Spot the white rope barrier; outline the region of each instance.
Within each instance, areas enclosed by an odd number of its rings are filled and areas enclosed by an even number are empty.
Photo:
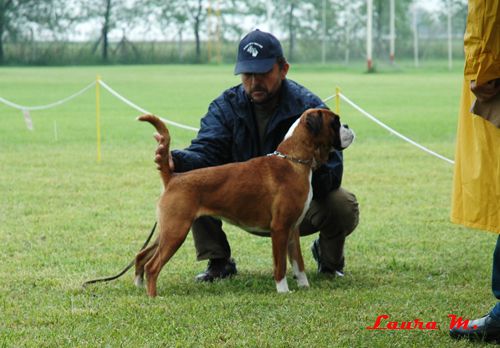
[[[368,118],[393,134],[407,142],[426,152],[451,164],[454,164],[454,161],[443,156],[433,151],[403,135],[385,124],[372,115],[367,112],[357,105],[344,95],[340,92],[340,97],[355,109]]]
[[[63,99],[49,104],[36,106],[25,106],[17,104],[0,97],[0,102],[2,102],[7,105],[20,110],[26,110],[30,111],[37,110],[42,110],[47,109],[61,105],[79,96],[94,86],[96,82],[94,81],[81,90]]]
[[[336,95],[332,95],[322,100],[324,104],[325,103],[326,103],[336,97],[334,96]]]
[[[101,80],[99,80],[100,85],[104,87],[109,92],[114,96],[125,103],[126,104],[140,112],[147,114],[151,114],[152,113],[140,107],[124,97],[117,92],[104,82]],[[172,121],[159,117],[162,121],[168,124],[184,129],[195,131],[197,132],[200,129],[193,127],[189,126],[179,123]]]
[[[391,133],[425,152],[449,163],[454,165],[454,161],[433,151],[405,136],[382,122],[374,116],[367,112],[356,104],[343,94],[339,92],[338,96],[347,103],[366,117]],[[0,102],[12,107],[23,111],[42,110],[61,105],[79,96],[95,85],[97,81],[94,81],[81,90],[63,99],[46,105],[30,106],[19,105],[4,98],[0,97]],[[142,113],[151,114],[149,111],[137,105],[120,94],[99,78],[97,82],[115,97],[131,107]],[[162,121],[173,126],[180,128],[197,132],[200,128],[193,127],[186,125],[160,117]],[[323,99],[324,104],[333,99],[338,95],[332,95]]]

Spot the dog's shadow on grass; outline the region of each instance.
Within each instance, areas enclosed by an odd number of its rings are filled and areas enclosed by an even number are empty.
[[[245,295],[253,294],[258,295],[277,293],[273,276],[265,272],[244,271],[233,277],[206,283],[196,282],[192,276],[188,276],[184,273],[170,274],[164,274],[158,281],[158,293],[160,297],[171,295],[180,296],[206,296]],[[347,273],[345,277],[337,277],[309,272],[308,277],[310,284],[310,288],[298,288],[296,281],[291,274],[286,274],[290,290],[294,293],[300,293],[306,291],[337,291],[352,290],[358,288],[375,288],[382,285],[371,277],[365,278]],[[146,295],[146,290],[135,286],[130,275],[126,275],[121,279],[106,283],[97,283],[81,289],[84,293],[109,296],[132,295]]]

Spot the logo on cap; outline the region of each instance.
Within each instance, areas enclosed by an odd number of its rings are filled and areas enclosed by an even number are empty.
[[[245,45],[243,49],[250,54],[255,58],[259,53],[259,49],[261,49],[264,47],[260,44],[255,42],[251,42],[246,45]]]

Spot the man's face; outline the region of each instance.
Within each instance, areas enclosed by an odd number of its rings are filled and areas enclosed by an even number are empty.
[[[273,98],[279,90],[282,82],[286,77],[289,66],[287,62],[281,70],[276,62],[269,72],[260,74],[246,73],[241,74],[241,78],[244,89],[247,94],[255,104],[264,104]]]

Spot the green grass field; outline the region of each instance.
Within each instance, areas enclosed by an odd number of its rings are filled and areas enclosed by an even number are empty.
[[[82,281],[116,273],[132,259],[155,221],[155,206],[161,187],[153,159],[155,143],[151,126],[134,121],[138,113],[103,90],[101,94],[102,162],[96,163],[95,92],[91,90],[68,104],[48,110],[31,112],[35,130],[27,131],[21,112],[0,103],[0,347],[96,347],[246,346],[257,347],[467,347],[470,343],[453,341],[448,337],[449,313],[471,318],[485,314],[495,302],[490,290],[491,256],[497,236],[456,226],[448,222],[453,166],[410,146],[373,123],[345,104],[341,105],[342,119],[358,132],[357,142],[345,152],[344,186],[356,194],[361,206],[361,221],[356,231],[348,238],[346,249],[346,277],[333,279],[317,275],[309,247],[315,236],[301,239],[311,289],[298,291],[289,273],[289,283],[294,293],[277,295],[272,278],[271,239],[259,238],[225,225],[240,273],[234,279],[206,285],[193,282],[194,276],[207,265],[197,261],[191,236],[159,276],[159,298],[151,299],[132,285],[133,272],[114,282],[81,288]],[[19,104],[37,105],[59,100],[83,88],[99,74],[106,83],[143,108],[181,123],[197,126],[210,101],[225,88],[239,83],[230,66],[114,66],[106,67],[26,68],[0,68],[0,96]],[[378,74],[364,74],[361,69],[314,66],[292,66],[289,77],[303,84],[322,97],[330,96],[338,85],[346,96],[397,130],[449,158],[453,158],[461,84],[461,66],[451,72],[439,69],[382,69]],[[384,313],[393,321],[437,321],[438,330],[375,331],[365,329]],[[170,127],[175,149],[186,146],[194,133]]]

